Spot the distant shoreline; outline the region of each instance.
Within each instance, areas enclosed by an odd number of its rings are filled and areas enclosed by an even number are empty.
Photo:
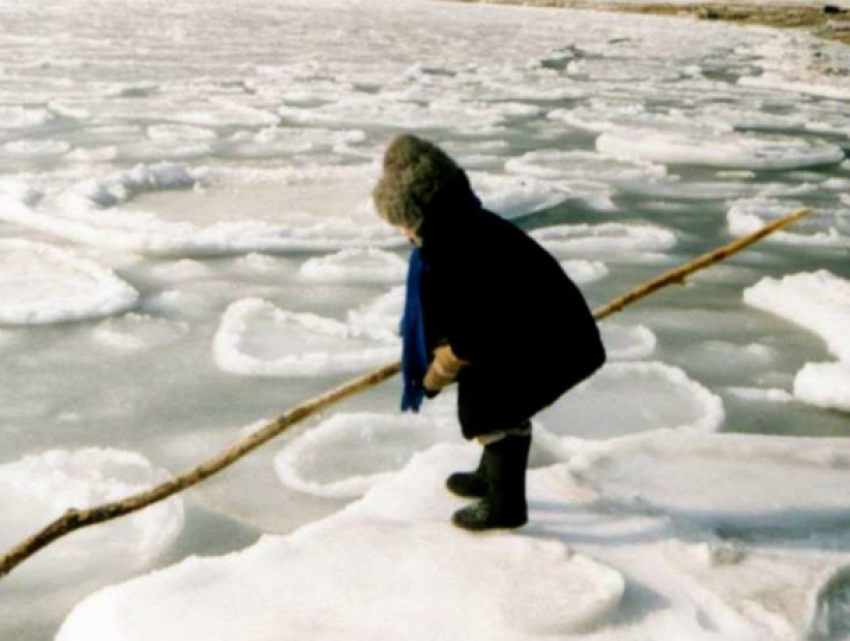
[[[797,28],[806,29],[817,37],[850,45],[850,9],[842,2],[836,13],[828,13],[824,7],[833,3],[829,1],[814,5],[781,5],[704,2],[687,2],[671,4],[635,1],[623,2],[612,1],[594,2],[590,0],[452,0],[458,2],[556,8],[566,8],[659,15],[693,17],[703,20],[717,20],[741,24],[760,25],[783,28]]]

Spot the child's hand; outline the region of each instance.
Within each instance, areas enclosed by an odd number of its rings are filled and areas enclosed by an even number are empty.
[[[458,358],[453,352],[450,345],[446,344],[439,347],[434,350],[434,358],[426,374],[424,381],[424,387],[430,391],[438,391],[455,380],[462,367],[468,363]]]

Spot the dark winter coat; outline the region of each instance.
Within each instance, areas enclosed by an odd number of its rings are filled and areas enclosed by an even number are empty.
[[[425,328],[429,353],[442,342],[448,342],[456,356],[471,363],[458,376],[459,393],[458,410],[464,436],[468,438],[517,427],[600,367],[606,358],[596,324],[581,293],[552,256],[522,230],[497,215],[481,208],[463,172],[429,199],[420,234],[422,240],[421,255],[429,267],[422,291]]]

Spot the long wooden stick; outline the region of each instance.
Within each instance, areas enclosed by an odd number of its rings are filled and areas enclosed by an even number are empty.
[[[346,398],[373,387],[399,373],[402,367],[399,361],[366,374],[295,407],[198,466],[159,485],[121,500],[86,509],[71,509],[41,530],[9,550],[0,560],[0,579],[8,574],[18,565],[58,539],[79,529],[112,520],[133,513],[185,490],[216,474],[283,432],[290,427]],[[688,275],[712,265],[754,243],[784,226],[791,224],[810,214],[811,209],[801,209],[733,242],[666,273],[637,287],[594,312],[595,319],[599,320],[648,295],[667,285],[683,282]]]
[[[594,317],[599,320],[619,311],[626,306],[653,293],[659,289],[671,284],[683,284],[686,277],[693,273],[717,263],[751,245],[781,228],[796,222],[812,213],[811,208],[802,208],[784,217],[778,219],[751,233],[713,251],[702,255],[682,266],[669,271],[654,279],[642,284],[603,306],[594,310]]]

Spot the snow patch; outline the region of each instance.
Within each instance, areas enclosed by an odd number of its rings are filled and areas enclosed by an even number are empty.
[[[658,362],[614,362],[609,363],[587,380],[564,395],[561,399],[538,415],[539,422],[549,431],[557,435],[593,439],[606,439],[662,429],[682,429],[705,432],[718,430],[724,419],[724,411],[721,399],[697,382],[689,378],[683,370]]]
[[[319,496],[353,498],[361,496],[373,486],[405,466],[415,453],[428,449],[439,442],[459,440],[457,426],[416,415],[359,414],[338,414],[313,428],[285,447],[275,459],[275,469],[280,480],[291,488]]]
[[[320,283],[392,283],[405,280],[407,270],[407,263],[397,255],[377,249],[367,248],[346,250],[330,256],[310,259],[302,265],[299,271],[299,277],[305,281]]]
[[[812,273],[800,273],[786,276],[780,279],[765,278],[744,291],[744,301],[748,304],[781,317],[799,325],[821,337],[826,343],[829,351],[839,358],[839,363],[807,364],[796,376],[793,393],[800,400],[821,407],[850,411],[850,387],[847,375],[850,370],[850,282],[825,270]]]
[[[8,549],[71,508],[81,509],[121,499],[150,487],[169,478],[165,471],[156,469],[140,454],[118,450],[89,448],[78,450],[52,450],[0,466],[0,512],[2,519],[0,530],[0,549]],[[95,576],[106,577],[144,568],[170,547],[182,530],[184,518],[181,498],[173,498],[111,523],[84,529],[58,542],[23,565],[7,580],[20,581],[33,587],[89,580]]]
[[[71,252],[35,242],[12,239],[0,241],[0,323],[25,325],[54,323],[103,317],[122,312],[134,306],[139,296],[135,289],[117,277],[113,272],[87,260],[81,259]]]
[[[270,303],[259,299],[243,299],[230,305],[225,312],[214,340],[214,354],[217,365],[223,370],[234,374],[268,376],[323,376],[346,373],[361,373],[371,368],[387,364],[398,358],[400,347],[398,339],[383,332],[373,332],[309,313],[295,313],[279,309]]]
[[[555,226],[535,230],[530,234],[549,251],[558,255],[609,255],[620,258],[624,255],[635,255],[645,252],[661,252],[671,248],[676,244],[676,236],[674,232],[658,226],[616,223],[602,223],[600,224],[580,224]]]
[[[841,163],[845,156],[840,147],[822,142],[810,142],[803,139],[759,136],[742,134],[725,134],[708,137],[684,133],[637,129],[633,130],[624,129],[602,134],[597,140],[597,149],[601,152],[630,160],[641,160],[659,163],[722,167],[749,170],[785,170]]]

